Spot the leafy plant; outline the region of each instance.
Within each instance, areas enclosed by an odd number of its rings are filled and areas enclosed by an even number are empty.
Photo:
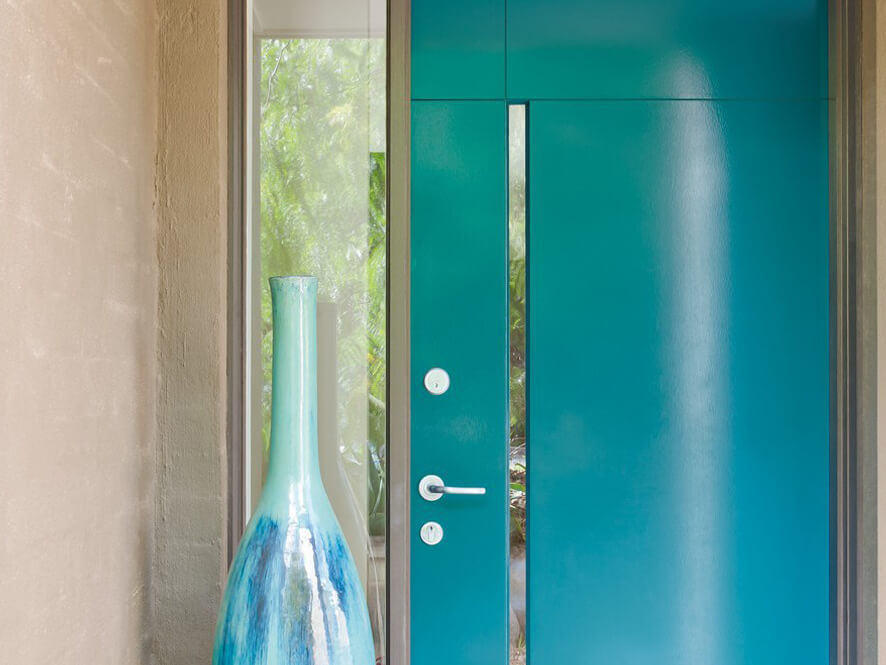
[[[512,111],[510,115],[509,196],[509,304],[510,372],[510,453],[509,457],[510,491],[511,546],[514,550],[526,545],[526,470],[527,448],[526,417],[526,317],[525,186],[525,115]]]
[[[261,325],[262,397],[262,435],[266,455],[269,444],[272,334],[271,305],[267,277],[282,274],[316,274],[320,279],[320,301],[336,304],[337,392],[339,396],[337,442],[349,476],[367,475],[369,531],[373,535],[383,535],[385,519],[385,321],[386,169],[384,152],[370,150],[370,144],[384,144],[370,122],[373,84],[384,80],[385,50],[383,39],[269,39],[261,41],[260,202]]]

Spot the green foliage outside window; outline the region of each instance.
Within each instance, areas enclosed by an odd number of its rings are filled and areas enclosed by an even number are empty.
[[[368,511],[370,535],[383,535],[385,519],[384,465],[385,461],[385,152],[373,152],[370,143],[384,145],[383,137],[371,137],[370,116],[372,81],[384,80],[385,48],[382,39],[269,39],[261,42],[260,202],[261,304],[261,358],[264,377],[262,432],[265,452],[269,444],[272,336],[270,295],[266,279],[279,274],[311,274],[319,276],[320,301],[337,303],[338,393],[369,404],[341,404],[338,445],[346,465],[368,465]],[[347,415],[368,408],[365,420],[350,422]],[[354,368],[366,367],[366,376],[355,373]]]

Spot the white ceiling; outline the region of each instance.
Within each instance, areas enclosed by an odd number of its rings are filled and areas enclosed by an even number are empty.
[[[253,0],[255,35],[271,37],[385,37],[386,0]]]

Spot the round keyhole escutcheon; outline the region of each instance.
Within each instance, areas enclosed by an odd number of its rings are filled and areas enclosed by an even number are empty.
[[[420,532],[421,539],[426,544],[430,546],[436,545],[442,541],[443,537],[443,528],[438,522],[430,521],[422,525]]]
[[[436,367],[429,370],[424,377],[424,387],[433,395],[442,395],[450,388],[450,378],[448,373],[442,368]]]

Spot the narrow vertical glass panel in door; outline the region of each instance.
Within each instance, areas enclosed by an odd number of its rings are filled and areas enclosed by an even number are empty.
[[[386,429],[385,268],[386,258],[385,5],[367,0],[338,0],[322,3],[287,0],[255,0],[253,6],[253,156],[251,259],[253,389],[250,432],[259,466],[266,467],[270,422],[272,327],[269,276],[306,273],[319,278],[318,333],[319,444],[322,479],[366,589],[379,663],[384,659],[386,469],[385,464]]]
[[[509,314],[510,431],[509,442],[510,542],[509,572],[510,576],[510,665],[523,665],[526,661],[526,584],[526,473],[527,465],[526,410],[526,308],[525,287],[526,265],[526,172],[525,167],[526,105],[509,105],[509,112]]]

